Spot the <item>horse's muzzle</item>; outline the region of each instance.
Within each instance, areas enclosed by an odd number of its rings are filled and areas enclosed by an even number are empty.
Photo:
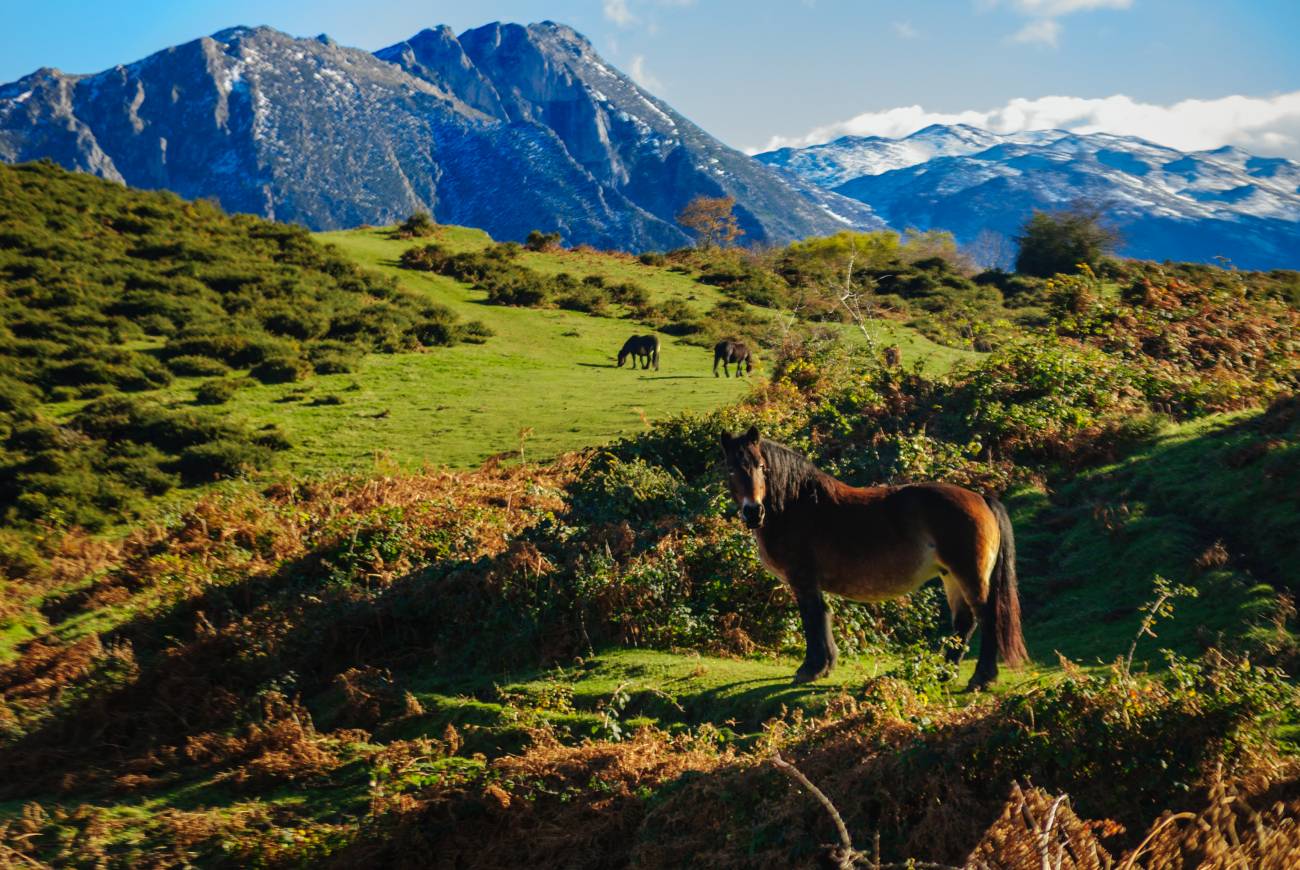
[[[750,529],[757,529],[761,527],[764,519],[765,511],[762,504],[747,504],[742,506],[740,513],[746,525]]]

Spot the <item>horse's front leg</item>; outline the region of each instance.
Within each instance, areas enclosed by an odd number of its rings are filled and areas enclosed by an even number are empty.
[[[838,651],[833,638],[831,616],[821,591],[814,584],[794,589],[800,613],[806,645],[805,659],[793,678],[796,684],[810,682],[829,674],[838,660]]]

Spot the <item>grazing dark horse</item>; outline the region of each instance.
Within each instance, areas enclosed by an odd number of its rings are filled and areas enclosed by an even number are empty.
[[[637,359],[641,361],[642,369],[649,369],[652,361],[655,370],[659,369],[660,342],[657,335],[633,335],[624,344],[618,354],[617,363],[618,367],[622,367],[627,359],[631,356],[633,369],[637,368]]]
[[[977,623],[982,627],[978,664],[967,689],[976,690],[997,678],[999,655],[1011,667],[1029,660],[1021,632],[1013,531],[1006,509],[999,501],[950,484],[928,483],[899,486],[852,487],[823,472],[793,450],[760,438],[756,427],[739,436],[722,435],[730,489],[746,525],[753,531],[762,563],[791,587],[797,600],[806,642],[806,656],[795,676],[795,683],[813,681],[831,672],[838,656],[823,591],[860,601],[879,601],[906,595],[936,575],[942,579],[960,645],[949,652],[950,661],[959,662]]]
[[[715,345],[714,354],[713,372],[716,378],[719,361],[723,366],[723,371],[727,378],[731,376],[727,368],[727,364],[732,363],[736,364],[737,377],[740,377],[740,364],[744,364],[746,368],[746,374],[752,372],[752,355],[750,350],[744,342],[734,341],[721,341]]]

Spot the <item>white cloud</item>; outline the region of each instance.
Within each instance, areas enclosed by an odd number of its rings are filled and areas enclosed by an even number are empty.
[[[1062,28],[1059,22],[1053,18],[1044,18],[1031,21],[1024,25],[1020,30],[1008,37],[1011,42],[1031,44],[1039,44],[1056,48]]]
[[[643,88],[658,95],[663,91],[663,84],[645,68],[645,59],[643,55],[636,55],[631,59],[628,72],[632,79]]]
[[[1140,102],[1124,95],[1095,98],[1052,96],[1033,99],[1017,98],[993,109],[944,113],[928,111],[918,105],[866,113],[815,129],[802,136],[774,136],[763,150],[817,144],[845,135],[904,136],[931,124],[968,124],[1003,134],[1040,129],[1063,129],[1081,133],[1106,133],[1135,136],[1184,151],[1210,149],[1233,144],[1253,153],[1300,159],[1300,90],[1269,97],[1231,96],[1209,100],[1190,99],[1167,105]]]
[[[627,0],[604,0],[602,9],[605,17],[618,26],[624,28],[629,27],[636,23],[637,19],[630,10]]]
[[[910,21],[896,21],[892,23],[892,28],[897,36],[904,39],[914,39],[919,38],[920,34]]]
[[[1032,19],[1008,37],[1008,41],[1015,43],[1042,45],[1056,48],[1064,27],[1058,19],[1071,14],[1105,9],[1120,10],[1131,8],[1134,0],[1004,0],[976,0],[976,8],[981,11],[988,11],[1003,7]]]
[[[1129,9],[1132,5],[1132,0],[1012,0],[1011,6],[1024,14],[1046,17],[1057,17],[1074,13],[1102,9]]]
[[[644,21],[643,15],[647,12],[645,6],[653,6],[648,11],[653,15],[654,8],[669,9],[684,9],[695,5],[696,0],[653,0],[652,3],[646,0],[602,0],[602,9],[605,18],[621,28],[629,28]],[[646,26],[652,33],[658,29],[655,21],[649,20]],[[633,11],[633,5],[638,7],[641,15]]]

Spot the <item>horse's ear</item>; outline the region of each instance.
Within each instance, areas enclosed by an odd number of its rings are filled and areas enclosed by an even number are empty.
[[[720,442],[724,450],[729,451],[733,444],[734,440],[728,432],[724,431],[720,433]]]
[[[760,438],[759,432],[756,425],[752,425],[745,434],[744,438],[749,442],[755,443],[759,442]]]

